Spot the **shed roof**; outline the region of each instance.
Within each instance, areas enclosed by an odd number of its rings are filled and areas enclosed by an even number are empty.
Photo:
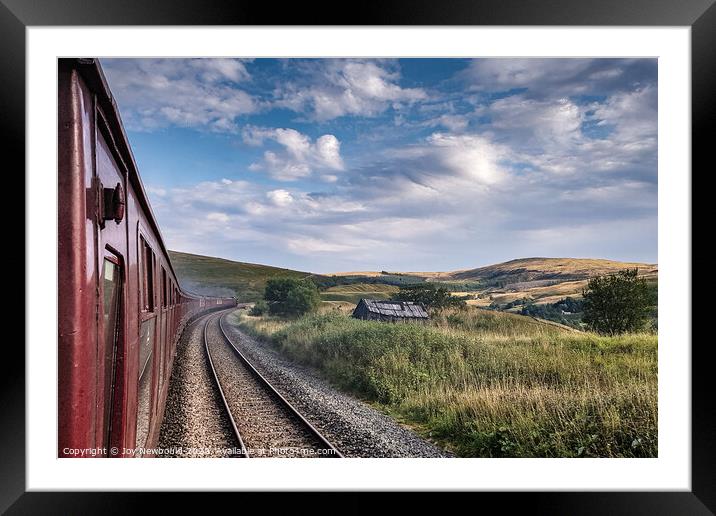
[[[424,319],[429,317],[425,307],[420,303],[401,301],[383,300],[361,299],[359,303],[364,302],[369,312],[391,317],[414,318],[419,318]]]

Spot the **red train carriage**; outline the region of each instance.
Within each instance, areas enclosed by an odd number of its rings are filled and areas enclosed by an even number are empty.
[[[58,102],[58,394],[58,453],[59,457],[74,456],[81,449],[99,449],[98,456],[141,456],[144,452],[132,450],[155,447],[158,438],[176,344],[186,321],[200,311],[235,305],[234,298],[203,298],[181,290],[146,195],[114,101],[98,61],[94,59],[60,59],[59,63]]]

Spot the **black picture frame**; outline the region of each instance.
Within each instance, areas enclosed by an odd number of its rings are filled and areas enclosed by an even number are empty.
[[[0,90],[0,123],[3,128],[4,156],[17,158],[13,176],[25,167],[25,30],[28,26],[137,25],[524,25],[575,26],[691,26],[692,63],[692,193],[696,168],[706,177],[706,162],[711,146],[708,128],[713,125],[716,88],[716,7],[713,0],[494,0],[482,1],[456,0],[449,3],[426,0],[397,0],[343,4],[325,2],[270,4],[266,2],[190,0],[126,0],[120,1],[47,0],[0,0],[0,69],[3,81]],[[480,503],[494,502],[511,509],[521,505],[533,513],[568,514],[714,514],[716,510],[716,435],[709,355],[710,338],[681,344],[691,345],[692,367],[692,491],[686,492],[586,492],[480,493]],[[25,493],[25,374],[23,349],[6,347],[0,376],[2,419],[0,430],[0,510],[13,514],[70,514],[127,512],[132,506],[143,506],[150,495],[133,493]],[[176,494],[163,504],[164,512],[186,504],[185,496]],[[700,262],[694,259],[692,246],[692,270],[699,271]],[[413,503],[422,504],[422,495],[411,496]],[[362,502],[349,505],[355,513],[361,509]],[[324,498],[320,505],[329,509],[333,504]],[[693,217],[692,236],[700,221]],[[271,495],[274,502],[284,498]],[[29,311],[42,307],[28,306]]]

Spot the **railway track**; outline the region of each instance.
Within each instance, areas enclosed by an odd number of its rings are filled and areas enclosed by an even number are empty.
[[[210,367],[237,441],[241,449],[240,457],[305,457],[334,458],[343,456],[299,411],[288,402],[236,347],[226,334],[222,323],[226,311],[207,318],[204,327],[204,345]]]

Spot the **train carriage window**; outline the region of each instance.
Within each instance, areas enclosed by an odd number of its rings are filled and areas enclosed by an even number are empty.
[[[142,311],[147,312],[154,312],[154,277],[153,273],[154,269],[154,253],[143,237],[140,237],[140,248],[142,263],[141,267],[142,303]]]
[[[103,447],[108,448],[110,444],[110,438],[112,430],[112,426],[114,399],[114,389],[116,374],[118,347],[121,333],[121,310],[122,288],[121,268],[115,261],[105,258],[102,275],[103,279],[103,314],[104,336],[104,381],[103,392],[104,410]]]
[[[136,447],[142,447],[145,445],[149,429],[149,425],[151,404],[151,396],[152,354],[154,342],[155,327],[156,317],[144,321],[141,325],[140,333],[139,363],[137,425],[136,436]]]
[[[167,276],[166,271],[163,266],[161,268],[162,273],[161,278],[161,304],[162,308],[167,308]]]

